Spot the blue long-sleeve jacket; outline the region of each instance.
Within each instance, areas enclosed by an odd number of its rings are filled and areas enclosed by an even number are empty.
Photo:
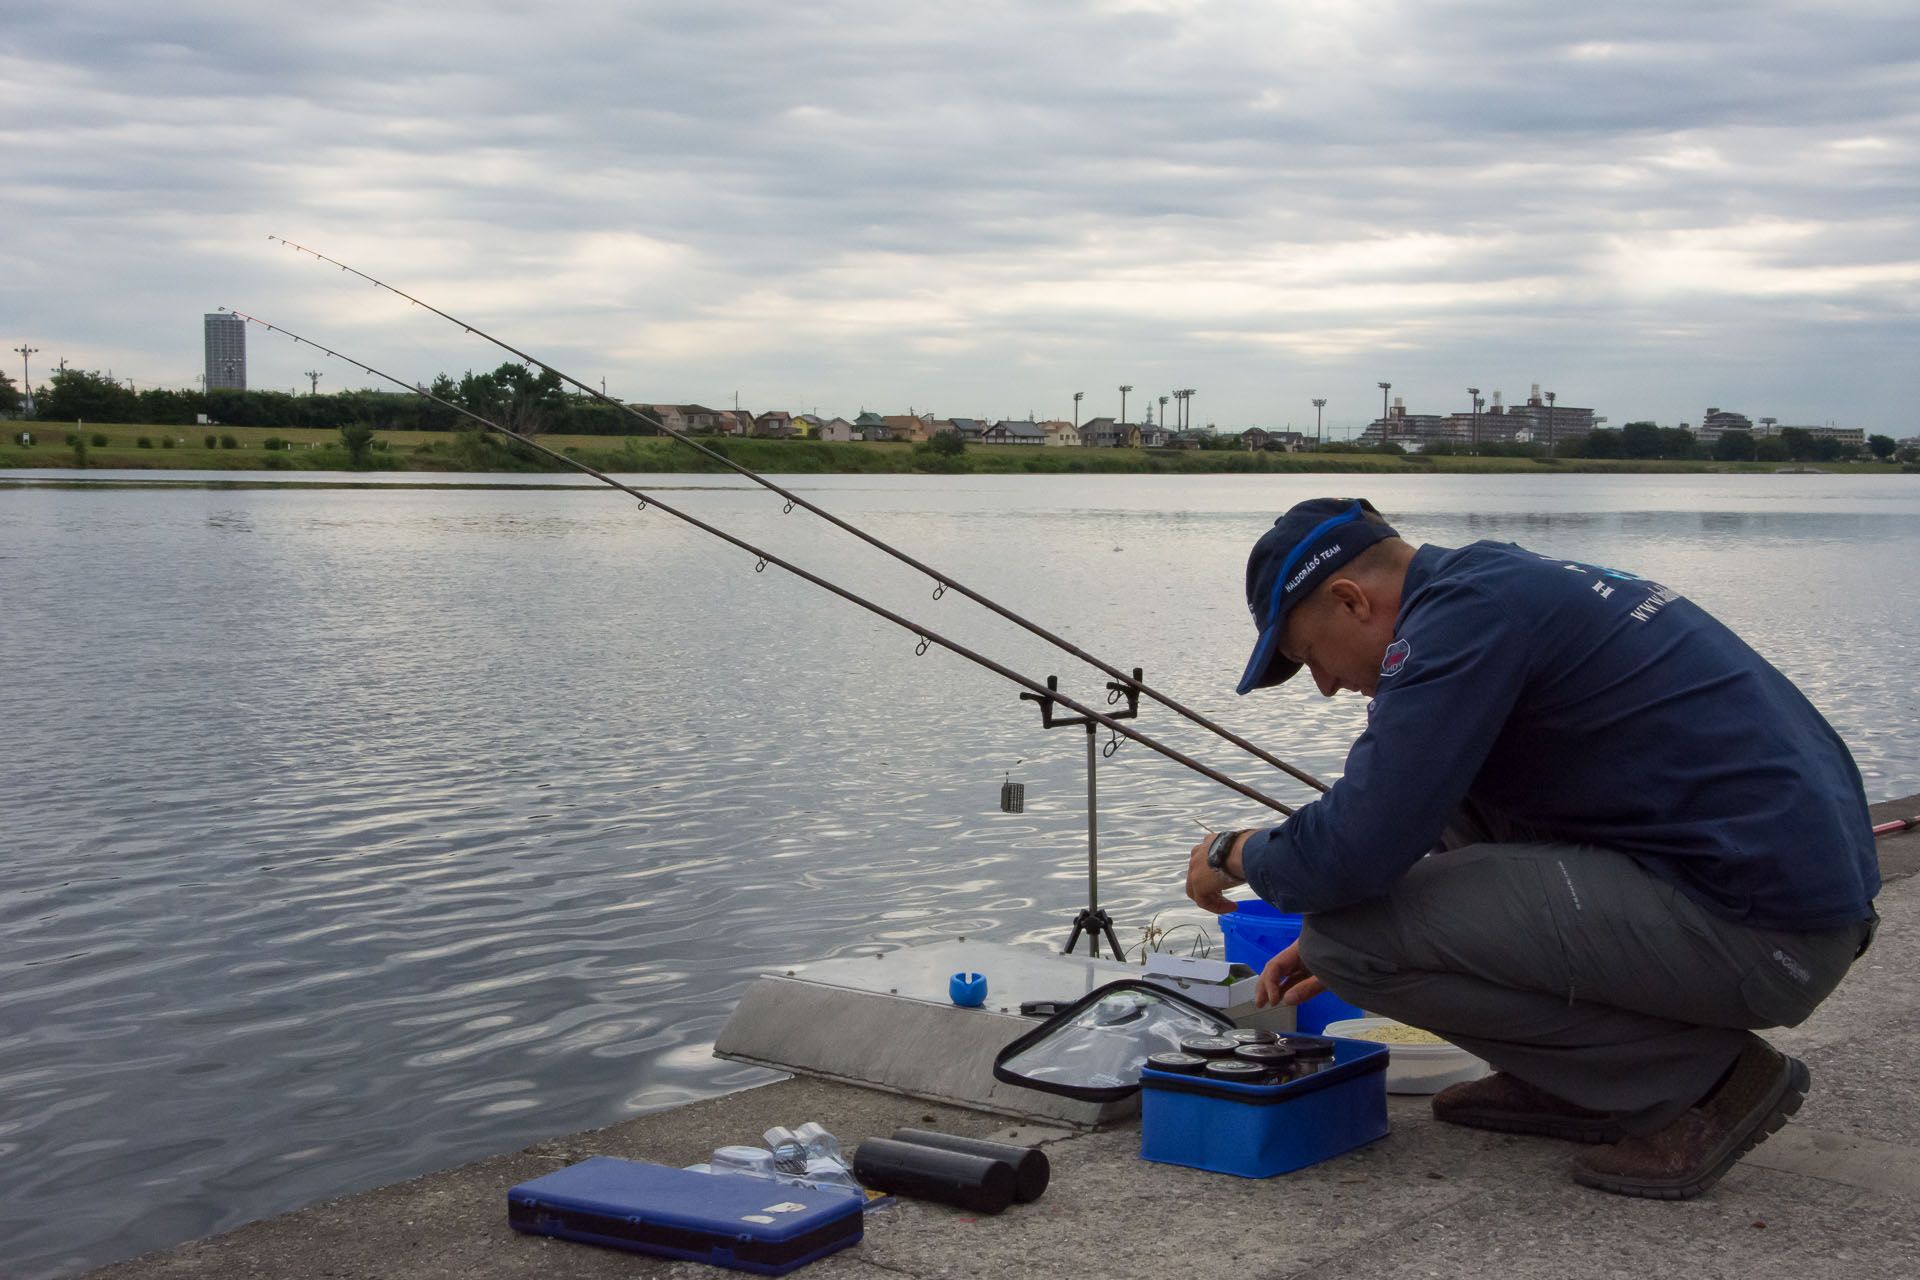
[[[1326,911],[1382,894],[1429,850],[1465,802],[1547,839],[1619,849],[1721,917],[1762,927],[1813,930],[1865,920],[1880,882],[1862,782],[1849,752],[1822,716],[1785,677],[1699,606],[1649,580],[1482,541],[1458,550],[1426,546],[1414,553],[1367,729],[1351,748],[1341,780],[1283,824],[1250,836],[1242,852],[1245,875],[1258,895],[1288,912]]]

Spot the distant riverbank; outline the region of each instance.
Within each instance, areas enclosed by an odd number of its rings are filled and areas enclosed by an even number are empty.
[[[1359,451],[1310,453],[993,446],[970,445],[958,456],[941,456],[905,443],[846,443],[713,438],[701,442],[756,472],[791,474],[934,473],[946,474],[1177,473],[1372,473],[1376,474],[1593,472],[1638,473],[1773,472],[1780,463],[1395,455]],[[496,437],[413,431],[377,431],[367,466],[355,467],[334,430],[89,424],[76,430],[86,443],[84,464],[65,440],[76,428],[52,423],[14,423],[0,447],[0,470],[92,468],[115,470],[460,472],[535,473],[565,471],[561,465],[536,456],[521,456]],[[600,470],[625,473],[724,472],[725,465],[667,437],[542,436],[542,443]],[[1886,474],[1900,471],[1898,464],[1826,463],[1819,469],[1838,474]],[[17,443],[23,428],[36,437],[32,447]]]

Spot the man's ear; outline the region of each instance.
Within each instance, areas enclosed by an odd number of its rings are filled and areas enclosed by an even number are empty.
[[[1350,614],[1356,622],[1365,623],[1371,618],[1372,603],[1365,589],[1356,581],[1350,578],[1335,578],[1327,584],[1326,590],[1337,607]]]

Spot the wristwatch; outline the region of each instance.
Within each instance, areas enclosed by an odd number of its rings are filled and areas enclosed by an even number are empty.
[[[1239,880],[1227,867],[1227,860],[1233,849],[1235,841],[1248,829],[1240,829],[1216,833],[1210,841],[1205,854],[1205,861],[1209,867],[1230,879]]]

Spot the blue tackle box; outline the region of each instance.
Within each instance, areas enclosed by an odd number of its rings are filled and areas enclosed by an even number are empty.
[[[717,1175],[610,1157],[596,1157],[518,1185],[508,1191],[509,1224],[517,1231],[771,1275],[783,1274],[862,1240],[864,1197],[741,1175]]]
[[[1383,1044],[1322,1036],[1336,1047],[1333,1063],[1314,1074],[1275,1084],[1242,1084],[1145,1068],[1142,1072],[1142,1158],[1254,1179],[1302,1169],[1387,1135],[1385,1080],[1389,1049]]]

